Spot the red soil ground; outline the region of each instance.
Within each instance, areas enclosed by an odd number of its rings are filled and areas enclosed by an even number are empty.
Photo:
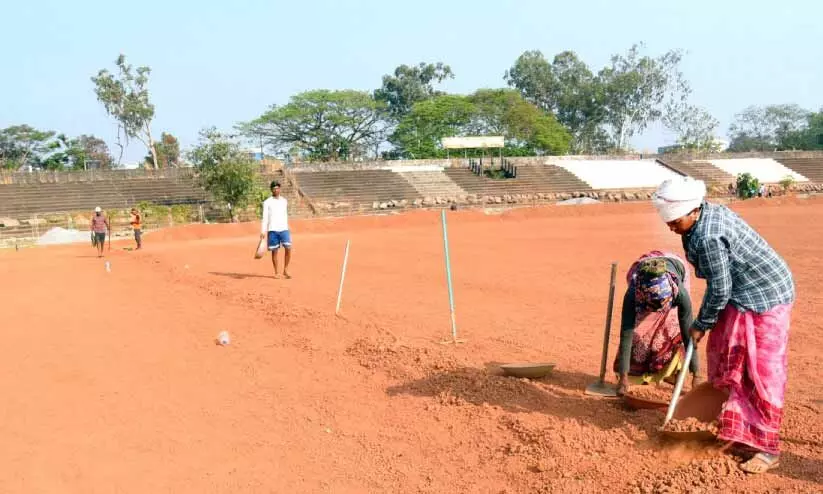
[[[636,256],[651,248],[680,250],[679,239],[661,224],[647,203],[515,210],[501,214],[461,211],[449,214],[458,327],[465,345],[439,345],[450,331],[438,213],[294,222],[294,280],[274,280],[269,262],[253,260],[257,225],[197,225],[146,235],[144,252],[126,252],[118,242],[108,255],[113,270],[109,274],[88,245],[0,252],[0,278],[3,288],[0,425],[0,493],[255,493],[259,492],[420,493],[779,492],[823,492],[823,383],[820,378],[823,235],[823,201],[782,199],[769,202],[753,201],[736,208],[787,258],[797,278],[799,297],[793,319],[782,467],[760,477],[747,477],[713,447],[669,443],[659,437],[660,411],[629,411],[618,402],[586,397],[581,390],[598,374],[610,262],[620,262],[617,317],[625,269]],[[500,377],[493,364],[514,361],[556,361],[555,374],[536,382]],[[332,316],[345,239],[352,243],[341,318]],[[231,332],[232,345],[220,348],[213,341],[222,329]],[[699,298],[705,285],[697,281],[694,295]]]

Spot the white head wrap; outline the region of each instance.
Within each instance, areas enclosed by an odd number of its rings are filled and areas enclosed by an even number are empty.
[[[687,215],[690,212],[700,206],[704,199],[706,194],[706,187],[704,182],[700,180],[696,180],[690,177],[677,177],[679,178],[668,179],[661,183],[652,197],[652,201],[663,221],[667,223]]]
[[[94,211],[100,213],[98,212],[102,212],[102,210],[99,206],[97,207],[96,207]]]

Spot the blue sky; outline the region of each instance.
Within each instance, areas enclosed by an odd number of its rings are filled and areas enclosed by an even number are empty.
[[[271,103],[286,103],[291,94],[315,88],[372,90],[380,85],[381,76],[400,64],[441,61],[451,65],[457,77],[443,88],[464,94],[481,87],[502,87],[503,73],[524,50],[539,49],[549,58],[559,51],[574,50],[595,70],[604,65],[612,53],[625,51],[633,42],[644,41],[652,55],[677,47],[687,51],[683,69],[694,91],[692,101],[707,108],[720,120],[722,135],[737,112],[748,105],[792,102],[814,110],[823,106],[823,67],[821,63],[823,2],[790,0],[654,1],[581,0],[574,2],[536,1],[446,1],[418,0],[414,2],[364,0],[244,1],[161,1],[117,2],[97,0],[3,1],[3,28],[0,32],[0,127],[22,123],[75,135],[92,132],[112,144],[116,128],[96,100],[89,78],[123,52],[134,65],[149,65],[153,70],[150,85],[157,110],[154,130],[174,133],[185,147],[195,142],[199,128],[212,125],[225,129],[261,114]],[[633,141],[638,150],[671,143],[674,138],[658,125]],[[126,154],[127,161],[138,161],[146,152],[136,141]]]

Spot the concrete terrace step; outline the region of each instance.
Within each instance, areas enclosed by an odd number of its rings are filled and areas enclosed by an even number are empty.
[[[407,180],[418,193],[421,197],[434,197],[439,196],[452,197],[456,197],[467,194],[465,190],[458,185],[445,174],[441,171],[421,171],[419,172],[400,172],[400,175]]]
[[[406,199],[412,199],[418,196],[418,192],[402,177],[397,173],[387,170],[360,170],[356,171],[331,171],[294,173],[302,192],[313,202],[367,202]]]
[[[472,194],[491,195],[499,195],[529,193],[547,193],[580,192],[592,190],[590,186],[570,173],[558,167],[552,165],[518,166],[516,178],[498,180],[476,175],[466,168],[447,168],[444,173],[467,192]]]
[[[658,160],[670,168],[684,175],[703,181],[708,185],[713,186],[720,186],[727,185],[735,182],[735,177],[728,173],[714,166],[710,162],[698,161],[688,161],[670,160]]]
[[[785,158],[776,160],[782,164],[782,165],[807,178],[809,181],[817,183],[823,183],[823,159],[819,158]]]

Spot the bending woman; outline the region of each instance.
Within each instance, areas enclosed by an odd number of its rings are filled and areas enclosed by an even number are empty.
[[[792,275],[786,263],[752,227],[725,206],[704,202],[706,188],[704,182],[686,178],[665,180],[657,189],[653,201],[662,219],[672,231],[682,236],[682,242],[688,261],[694,266],[697,277],[706,279],[707,287],[699,313],[692,325],[691,334],[697,343],[711,329],[707,348],[709,379],[714,388],[728,392],[728,397],[720,412],[718,438],[748,446],[754,455],[740,467],[748,473],[761,473],[779,465],[780,429],[784,413],[784,398],[787,376],[787,349],[791,312],[795,297],[795,288]]]
[[[617,394],[623,395],[630,384],[658,382],[673,376],[682,366],[684,342],[688,342],[690,338],[689,332],[692,322],[692,307],[689,291],[689,281],[685,263],[674,254],[652,251],[642,256],[632,265],[627,274],[628,287],[624,296],[622,309],[620,347],[613,367],[619,378]],[[695,350],[688,368],[693,375],[693,385],[699,384],[699,359]]]

